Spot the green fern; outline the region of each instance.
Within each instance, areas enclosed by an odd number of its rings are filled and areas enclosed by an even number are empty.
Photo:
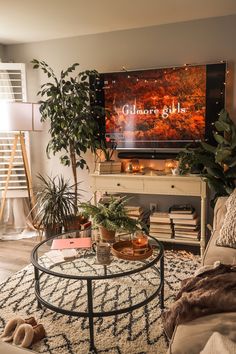
[[[78,206],[83,212],[84,215],[92,218],[93,222],[96,226],[102,226],[108,230],[113,231],[121,231],[134,232],[145,227],[140,222],[133,219],[129,217],[125,208],[126,203],[130,199],[126,197],[118,198],[111,197],[110,201],[106,203],[98,203],[97,206],[93,205],[90,203],[82,203]]]

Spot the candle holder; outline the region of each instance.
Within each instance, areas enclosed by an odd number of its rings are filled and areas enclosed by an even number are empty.
[[[136,232],[135,236],[133,238],[132,243],[133,247],[133,251],[134,255],[137,255],[145,253],[148,249],[148,237],[144,233],[140,231],[141,232]]]

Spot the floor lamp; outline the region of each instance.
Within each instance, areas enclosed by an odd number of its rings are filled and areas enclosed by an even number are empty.
[[[18,102],[0,102],[0,132],[15,132],[14,137],[13,144],[8,165],[8,169],[4,189],[2,195],[1,205],[0,210],[0,222],[2,219],[5,205],[6,201],[10,178],[13,170],[13,164],[16,157],[17,144],[20,143],[21,151],[25,173],[28,193],[31,212],[35,205],[35,200],[33,191],[31,171],[30,172],[29,162],[27,154],[27,150],[25,145],[25,141],[24,132],[34,131],[38,131],[42,130],[42,125],[40,121],[41,116],[39,110],[39,104],[32,103]]]

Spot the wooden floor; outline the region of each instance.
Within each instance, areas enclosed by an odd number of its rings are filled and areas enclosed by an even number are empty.
[[[0,240],[0,282],[3,281],[14,273],[21,269],[30,263],[30,258],[31,252],[34,246],[39,242],[38,238],[34,237],[34,238],[25,239],[12,241],[6,241]]]

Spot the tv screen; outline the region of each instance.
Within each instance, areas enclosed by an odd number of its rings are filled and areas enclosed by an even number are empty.
[[[212,141],[212,124],[217,118],[219,112],[224,107],[225,89],[225,77],[226,63],[200,65],[144,70],[124,72],[103,73],[97,84],[98,100],[105,108],[107,112],[104,123],[106,137],[116,141],[118,149],[139,150],[154,149],[177,150],[186,146],[186,144],[206,140]]]

